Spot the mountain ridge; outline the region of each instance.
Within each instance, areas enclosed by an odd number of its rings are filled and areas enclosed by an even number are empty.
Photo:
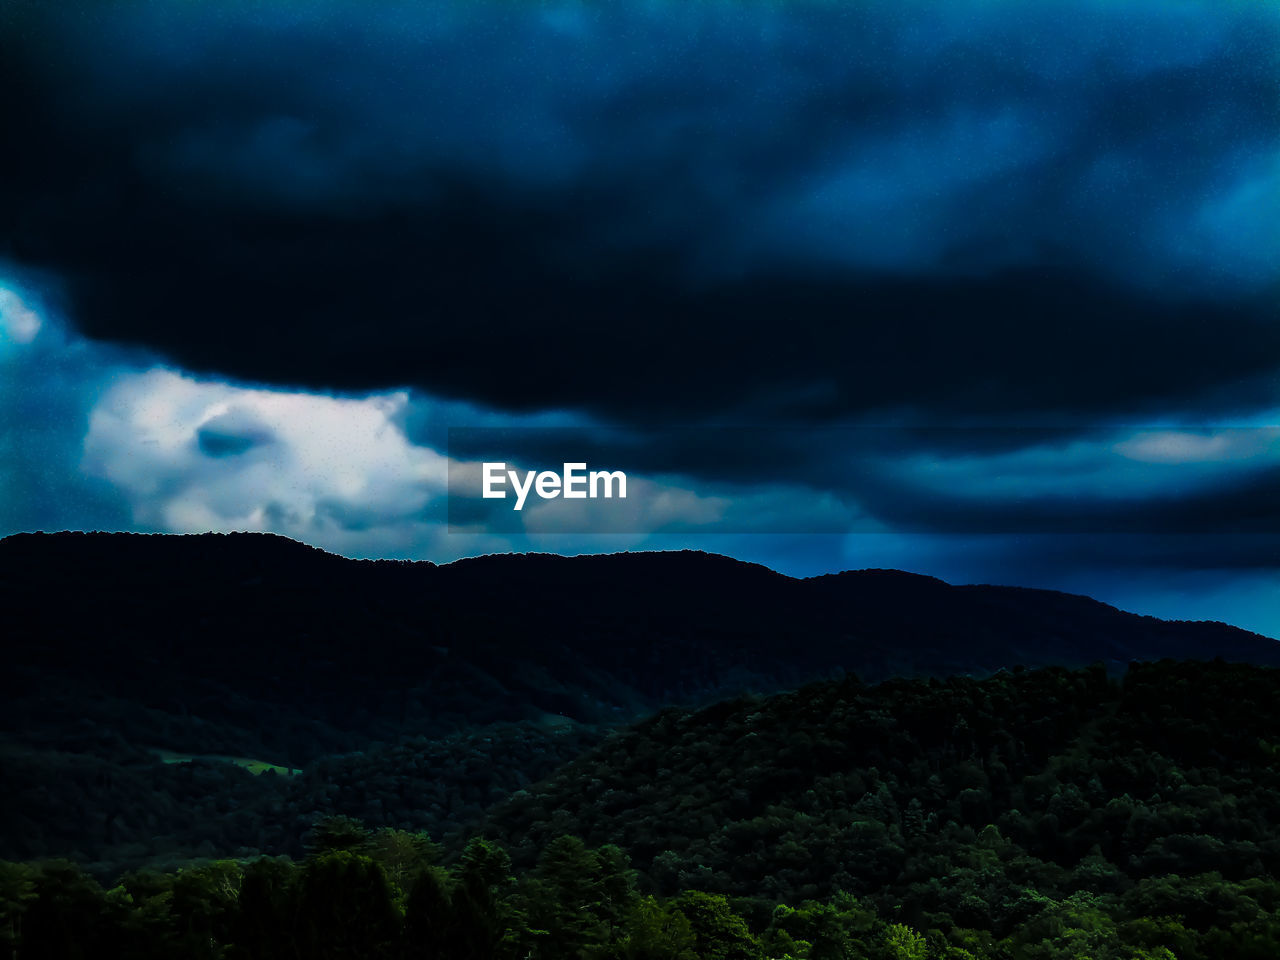
[[[1280,663],[1280,643],[1212,622],[1170,622],[1128,613],[1085,597],[1051,591],[981,585],[954,586],[932,577],[880,569],[796,579],[755,564],[697,551],[646,551],[566,557],[553,554],[496,554],[441,564],[420,561],[352,560],[283,537],[261,534],[61,534],[20,534],[0,540],[0,600],[6,613],[7,706],[0,707],[0,733],[49,714],[53,702],[110,728],[128,714],[128,738],[181,752],[274,757],[303,766],[311,757],[409,736],[435,736],[481,724],[562,715],[577,722],[614,724],[671,704],[692,705],[747,692],[767,693],[850,672],[870,681],[892,676],[982,674],[1013,666],[1111,664],[1166,658]],[[249,720],[255,713],[276,720],[274,730]]]
[[[1129,661],[1226,659],[1280,665],[1280,643],[1214,623],[1175,623],[1127,613],[1085,597],[1021,588],[958,586],[902,571],[868,570],[801,579],[710,553],[653,551],[585,556],[493,555],[451,563],[351,560],[284,538],[260,535],[29,534],[0,540],[0,780],[15,787],[0,803],[23,829],[8,841],[23,856],[88,851],[104,870],[211,842],[216,849],[277,849],[316,813],[339,809],[384,824],[394,811],[415,810],[415,825],[446,833],[462,828],[500,795],[541,776],[611,730],[671,708],[694,709],[748,695],[766,696],[823,680],[860,684],[890,678],[997,674],[1002,668],[1104,664],[1113,673]],[[295,794],[227,763],[162,764],[159,755],[244,758],[307,771]],[[236,814],[214,838],[195,821]],[[138,817],[139,799],[155,794],[148,809],[160,827]],[[439,763],[421,754],[423,742],[442,744]]]
[[[51,546],[94,541],[116,548],[131,541],[199,541],[201,545],[229,543],[270,545],[266,549],[301,550],[300,556],[359,565],[364,569],[410,569],[416,572],[437,571],[448,577],[463,570],[487,568],[486,573],[510,564],[539,563],[545,572],[554,565],[559,573],[578,562],[635,562],[635,558],[687,558],[718,569],[734,569],[777,580],[820,587],[843,586],[852,580],[909,583],[977,593],[996,591],[1005,596],[1019,594],[1070,599],[1146,621],[1173,624],[1200,624],[1222,626],[1237,632],[1280,644],[1280,640],[1219,620],[1182,620],[1137,613],[1083,594],[1049,588],[987,583],[954,583],[934,576],[895,568],[872,567],[852,568],[804,577],[793,576],[752,561],[745,561],[723,554],[699,550],[631,550],[567,555],[540,551],[481,554],[441,563],[428,560],[348,557],[280,534],[252,532],[181,534],[96,531],[18,532],[0,538],[0,575],[9,550],[41,541]]]

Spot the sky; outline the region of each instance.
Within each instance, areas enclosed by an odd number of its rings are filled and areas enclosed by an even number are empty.
[[[11,1],[0,7],[0,89],[7,90],[0,160],[0,535],[24,530],[273,531],[349,556],[435,559],[514,550],[577,552],[693,547],[760,562],[793,575],[893,566],[950,580],[1062,588],[1155,616],[1223,620],[1280,638],[1280,5],[1232,0],[948,0],[617,0],[389,0]],[[630,477],[627,503],[539,501],[522,514],[454,487],[490,458],[540,470],[582,454]]]

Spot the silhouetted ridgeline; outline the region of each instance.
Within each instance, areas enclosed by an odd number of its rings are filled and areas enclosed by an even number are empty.
[[[199,753],[243,755],[302,765],[317,756],[411,735],[435,736],[485,723],[564,716],[583,722],[620,722],[674,702],[706,702],[721,694],[776,690],[850,670],[867,680],[898,674],[983,673],[1011,665],[1114,663],[1169,657],[1280,663],[1280,646],[1269,639],[1218,623],[1169,623],[1128,614],[1089,599],[1046,591],[995,587],[953,587],[932,578],[876,569],[797,581],[755,565],[703,553],[638,553],[570,558],[548,555],[494,555],[446,564],[346,560],[284,538],[266,535],[29,534],[0,540],[0,600],[5,618],[4,731],[90,740],[108,728],[135,743]]]

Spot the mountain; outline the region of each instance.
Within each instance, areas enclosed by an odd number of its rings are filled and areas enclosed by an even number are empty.
[[[447,564],[351,560],[269,535],[29,534],[0,539],[0,609],[4,610],[0,699],[0,857],[74,856],[103,876],[143,863],[257,851],[301,855],[303,836],[318,815],[342,813],[378,826],[410,827],[443,838],[461,835],[504,798],[529,790],[617,728],[674,704],[689,708],[748,693],[768,694],[825,678],[855,685],[892,676],[988,675],[1005,667],[1105,663],[1107,671],[1131,661],[1167,658],[1278,663],[1276,642],[1217,623],[1173,623],[1128,614],[1083,597],[1011,587],[962,587],[897,571],[867,570],[801,580],[720,556],[690,552],[593,556],[501,555]]]
[[[852,671],[866,681],[893,675],[987,673],[1006,666],[1116,664],[1167,657],[1278,663],[1280,644],[1224,624],[1168,622],[1129,614],[1083,597],[1019,588],[949,585],[937,579],[888,570],[857,571],[800,580],[721,556],[693,552],[631,553],[597,556],[495,555],[446,564],[348,560],[281,537],[255,534],[181,535],[19,534],[0,541],[0,608],[5,611],[2,731],[64,743],[112,732],[159,749],[261,757],[286,765],[409,735],[437,736],[487,723],[515,721],[618,723],[672,703],[696,703],[746,691],[772,691]]]
[[[698,711],[668,710],[611,736],[549,778],[491,809],[482,834],[506,846],[518,866],[531,866],[555,838],[571,834],[593,847],[614,843],[628,852],[646,887],[667,896],[689,888],[772,903],[829,898],[840,890],[875,901],[889,916],[895,910],[946,928],[953,922],[1009,933],[1046,902],[1082,891],[1110,895],[1167,875],[1249,881],[1280,876],[1280,836],[1273,813],[1280,785],[1280,671],[1250,665],[1169,661],[1131,666],[1120,680],[1098,668],[1001,672],[986,678],[891,680],[871,687],[850,679],[819,682],[792,692],[724,701]]]
[[[244,791],[223,794],[220,815],[203,817],[206,860],[124,871],[81,862],[0,863],[0,933],[14,957],[411,957],[665,960],[1080,960],[1274,960],[1280,951],[1280,834],[1274,810],[1280,790],[1280,670],[1244,664],[1163,661],[1132,664],[1121,679],[1102,668],[1001,671],[986,678],[895,679],[869,687],[851,676],[775,695],[737,698],[692,713],[673,707],[611,736],[539,783],[515,790],[467,834],[438,845],[422,835],[341,816],[321,819],[293,858],[259,857],[251,846],[208,860],[232,838],[255,839],[282,819],[271,804],[246,809]],[[460,771],[476,743],[415,744],[395,759],[395,775],[369,784],[379,822],[413,777],[405,771],[439,758]],[[213,805],[194,788],[182,806]]]

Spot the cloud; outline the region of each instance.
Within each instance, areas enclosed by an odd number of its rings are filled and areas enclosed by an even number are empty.
[[[902,532],[983,534],[1022,533],[1180,533],[1275,532],[1280,526],[1274,493],[1280,472],[1280,447],[1275,426],[1119,427],[934,427],[832,424],[827,426],[687,427],[667,431],[519,425],[512,420],[506,427],[456,428],[449,432],[449,449],[457,457],[471,461],[513,459],[545,467],[569,459],[626,470],[628,474],[662,479],[664,489],[690,491],[722,507],[687,528],[703,532],[794,534]],[[602,530],[663,529],[645,513],[633,515],[619,505],[598,505]],[[464,504],[468,522],[494,522],[492,501],[479,501],[479,467],[469,481],[476,498]],[[564,505],[555,513],[579,519],[559,529],[588,530],[598,521],[594,514]],[[627,508],[645,505],[641,497]]]
[[[1032,431],[1018,444],[999,450],[978,438],[967,451],[961,445],[964,430],[948,449],[904,449],[867,458],[868,466],[850,486],[851,492],[890,529],[898,531],[1009,534],[1141,534],[1154,538],[1191,534],[1219,537],[1218,546],[1239,534],[1275,535],[1280,532],[1280,507],[1274,495],[1280,480],[1280,448],[1275,427],[1220,427],[1195,430],[1139,429]]]
[[[0,331],[6,339],[20,345],[29,344],[38,334],[43,323],[37,312],[25,302],[17,291],[0,285]]]
[[[629,477],[626,500],[569,502],[531,497],[523,512],[513,512],[510,501],[467,501],[465,478],[478,478],[481,464],[463,459],[450,464],[447,454],[413,443],[403,429],[411,405],[432,408],[427,397],[413,403],[408,392],[342,397],[243,387],[156,369],[119,375],[90,411],[81,467],[88,476],[109,481],[130,500],[134,526],[178,533],[242,530],[274,532],[343,552],[383,556],[408,550],[452,557],[477,544],[487,551],[564,535],[628,534],[633,544],[660,530],[713,530],[726,511],[744,508],[724,497],[701,495],[680,478]],[[466,517],[468,502],[483,506],[470,521],[453,519],[453,513]],[[446,510],[450,495],[463,501]],[[774,507],[786,509],[786,494]]]
[[[163,369],[123,376],[97,403],[90,415],[82,465],[87,474],[111,481],[130,498],[136,524],[174,532],[268,530],[326,546],[337,540],[350,544],[358,533],[370,542],[397,535],[394,528],[412,525],[434,497],[443,497],[447,473],[445,457],[429,449],[410,444],[398,422],[409,401],[405,392],[354,399],[253,389],[199,380]]]
[[[56,290],[48,277],[30,274],[0,261],[0,410],[0,536],[17,530],[119,527],[127,522],[128,511],[110,484],[81,477],[78,468],[88,409],[104,380],[115,374],[124,352],[92,344],[68,333],[55,310]]]
[[[1121,456],[1142,462],[1175,464],[1204,463],[1232,463],[1264,457],[1269,454],[1274,458],[1280,450],[1280,427],[1265,427],[1191,431],[1160,430],[1140,432],[1116,444],[1114,448]]]
[[[775,4],[329,3],[300,5],[104,3],[82,18],[77,3],[22,6],[7,23],[25,39],[0,67],[0,82],[21,94],[9,126],[23,149],[0,152],[0,237],[17,258],[65,277],[73,322],[96,339],[149,345],[188,370],[310,389],[383,390],[414,386],[433,396],[508,410],[568,410],[631,423],[765,416],[797,421],[909,410],[934,418],[1020,413],[1086,418],[1169,410],[1242,410],[1274,399],[1280,195],[1274,191],[1279,13],[1264,4],[1142,3]]]
[[[845,560],[1050,583],[1105,569],[1120,583],[1142,571],[1257,571],[1275,566],[1274,463],[1206,422],[1270,424],[1280,363],[1280,192],[1277,187],[1280,8],[1268,4],[1091,0],[825,3],[398,2],[17,2],[0,7],[0,87],[11,94],[0,158],[1,347],[0,526],[271,529],[348,554],[439,558],[538,544],[570,552],[647,544],[711,546],[811,573]],[[604,462],[634,471],[655,506],[627,523],[683,532],[610,536],[554,533],[563,503],[530,508],[542,523],[498,535],[446,533],[444,426],[578,426]],[[854,474],[839,431],[866,425],[1030,425],[1033,431],[886,432],[874,470]],[[866,529],[855,537],[702,537],[710,521],[739,530]],[[1034,539],[1034,528],[1114,529],[1148,531],[1127,541]],[[504,456],[532,463],[554,450],[529,440]],[[730,426],[717,440],[671,427]],[[1163,424],[1131,436],[1115,424]]]

